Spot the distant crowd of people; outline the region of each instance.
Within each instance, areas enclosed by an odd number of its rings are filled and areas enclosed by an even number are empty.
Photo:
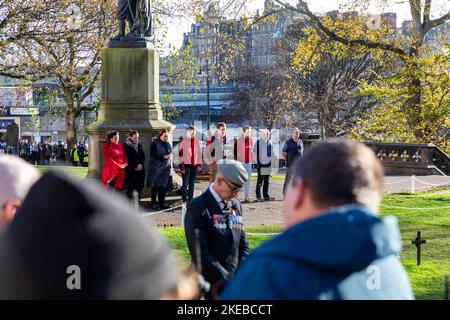
[[[290,163],[289,178],[286,183],[282,211],[284,230],[252,251],[249,246],[245,229],[245,213],[237,194],[248,184],[249,171],[245,164],[250,154],[237,152],[237,159],[216,159],[214,179],[201,195],[188,201],[184,221],[186,244],[190,252],[193,270],[179,274],[173,254],[166,240],[143,219],[137,216],[127,200],[91,181],[77,181],[59,172],[50,172],[41,176],[33,166],[18,157],[0,154],[0,279],[0,299],[214,299],[235,300],[282,299],[331,300],[354,299],[414,299],[408,276],[398,257],[401,248],[400,233],[394,216],[381,218],[378,214],[383,190],[383,167],[372,151],[365,145],[341,139],[317,143]],[[120,189],[130,181],[133,188],[141,188],[145,162],[137,131],[132,131],[123,146],[116,131],[109,133],[102,149],[105,160],[102,179],[103,186]],[[147,184],[156,191],[151,200],[158,204],[161,187],[166,187],[171,148],[167,141],[167,131],[162,130],[152,143],[148,170],[152,171]],[[189,133],[183,149],[184,166],[183,171],[187,175],[186,165],[197,166],[195,150],[199,146]],[[245,151],[251,149],[246,129],[241,140],[235,143]],[[255,148],[270,150],[267,131]],[[284,150],[288,158],[294,144],[289,142]],[[223,141],[224,135],[217,135],[214,141]],[[188,187],[185,199],[192,197]],[[188,186],[191,178],[183,177]],[[52,201],[42,201],[50,195]],[[257,169],[263,173],[265,165]]]
[[[88,167],[89,159],[88,146],[81,143],[74,144],[69,151],[66,143],[59,141],[56,143],[51,144],[46,140],[40,143],[34,142],[29,143],[28,139],[20,139],[15,146],[8,146],[6,142],[0,142],[0,154],[8,154],[17,156],[34,165],[68,165]]]

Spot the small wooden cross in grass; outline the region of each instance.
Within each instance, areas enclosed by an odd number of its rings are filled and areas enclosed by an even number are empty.
[[[421,246],[426,243],[426,241],[425,239],[421,239],[421,231],[417,231],[417,235],[415,239],[410,242],[415,245],[417,249],[417,265],[419,266],[421,262]]]

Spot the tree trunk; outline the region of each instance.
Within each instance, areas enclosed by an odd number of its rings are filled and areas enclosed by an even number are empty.
[[[418,143],[426,143],[429,141],[425,141],[424,134],[422,131],[417,129],[417,126],[422,123],[423,119],[421,119],[421,97],[422,93],[421,88],[421,80],[419,74],[419,70],[420,66],[413,60],[410,67],[411,68],[410,72],[411,76],[409,86],[409,91],[411,95],[406,101],[406,107],[408,111],[409,117],[408,121],[414,130],[414,135]],[[410,50],[410,58],[417,59],[419,52],[417,48],[413,47]]]
[[[77,143],[77,137],[76,133],[75,120],[76,120],[74,107],[73,94],[70,92],[66,92],[66,99],[65,97],[67,112],[66,110],[67,139],[66,139],[68,150],[72,149],[73,145]]]
[[[319,111],[317,114],[318,119],[320,128],[320,132],[321,138],[322,140],[326,140],[326,133],[324,121],[324,117],[322,113],[322,112]]]

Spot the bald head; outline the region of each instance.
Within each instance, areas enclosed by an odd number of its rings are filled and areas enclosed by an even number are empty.
[[[0,158],[0,228],[5,227],[8,223],[12,219],[16,209],[20,206],[32,185],[39,179],[40,174],[37,169],[20,158],[8,155],[1,155]]]
[[[263,129],[260,131],[260,135],[263,140],[268,140],[270,137],[270,131],[267,129]]]
[[[299,139],[300,135],[300,131],[299,129],[295,127],[295,129],[294,127],[291,132],[291,136],[296,142]]]

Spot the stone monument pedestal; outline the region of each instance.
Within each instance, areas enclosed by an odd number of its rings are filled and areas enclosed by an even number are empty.
[[[88,178],[100,178],[101,170],[103,163],[103,157],[101,153],[101,145],[106,139],[106,133],[115,130],[119,132],[121,143],[124,141],[130,130],[139,130],[140,140],[146,156],[146,162],[149,162],[149,145],[160,129],[166,129],[172,132],[176,126],[163,120],[159,99],[159,54],[151,48],[105,48],[102,52],[102,98],[97,121],[89,125],[86,130],[89,138],[89,163]]]

